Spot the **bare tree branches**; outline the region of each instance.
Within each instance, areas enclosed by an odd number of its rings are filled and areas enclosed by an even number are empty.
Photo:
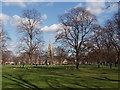
[[[20,33],[22,33],[22,37],[21,39],[23,43],[24,41],[24,49],[27,53],[29,56],[29,64],[33,64],[32,63],[33,56],[38,49],[41,49],[38,47],[42,46],[43,41],[42,40],[40,34],[41,34],[40,27],[41,26],[39,26],[42,20],[40,12],[36,11],[38,10],[33,9],[29,10],[31,9],[26,9],[28,10],[24,10],[22,15],[23,17],[21,20],[20,24],[18,25],[17,26],[18,30],[19,28]]]
[[[60,29],[59,31],[58,29],[58,34],[56,36],[56,41],[61,41],[61,42],[66,44],[69,47],[73,48],[74,52],[75,51],[77,63],[76,64],[76,68],[78,69],[79,62],[81,53],[82,53],[82,49],[83,49],[82,47],[87,40],[88,40],[88,36],[92,28],[92,25],[93,27],[95,20],[96,22],[96,17],[93,15],[88,11],[83,8],[79,7],[78,8],[74,8],[69,11],[66,13],[60,16],[60,18],[59,18],[61,23],[62,30]]]

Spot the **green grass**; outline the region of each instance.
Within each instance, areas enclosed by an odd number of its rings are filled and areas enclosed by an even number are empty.
[[[76,71],[75,66],[65,65],[67,66],[62,65],[50,66],[46,66],[42,65],[37,67],[39,68],[33,68],[33,66],[26,65],[24,68],[16,65],[3,65],[2,80],[2,88],[30,88],[34,89],[45,88],[50,88],[54,89],[59,88],[64,88],[68,89],[75,88],[85,88],[89,89],[94,88],[114,88],[114,90],[118,90],[118,84],[120,81],[120,80],[118,77],[118,73],[120,73],[117,67],[114,67],[111,69],[110,70],[108,66],[102,66],[102,67],[98,69],[95,65],[80,65],[79,70],[77,70]]]

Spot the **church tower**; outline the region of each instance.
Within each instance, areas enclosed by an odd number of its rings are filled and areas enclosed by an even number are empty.
[[[52,43],[50,39],[48,49],[48,56],[47,63],[48,65],[52,65],[53,63],[53,56],[52,47]]]
[[[50,39],[48,49],[48,57],[52,57],[52,44]]]

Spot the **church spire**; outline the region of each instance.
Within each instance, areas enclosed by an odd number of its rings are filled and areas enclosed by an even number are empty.
[[[52,43],[50,39],[49,41],[48,52],[48,57],[52,57]]]
[[[52,47],[52,43],[50,39],[48,49],[48,55],[47,64],[50,65],[54,64],[53,57]]]

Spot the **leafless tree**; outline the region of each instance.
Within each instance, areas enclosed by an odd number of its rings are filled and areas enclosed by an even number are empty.
[[[4,30],[4,22],[3,24],[2,20],[0,20],[0,50],[3,51],[6,47],[6,42],[8,38],[8,37]]]
[[[12,51],[8,50],[4,51],[2,51],[2,64],[5,64],[5,62],[10,61],[12,61],[13,54]]]
[[[0,61],[1,59],[3,64],[8,58],[9,60],[9,57],[6,57],[10,55],[6,52],[9,52],[7,48],[7,41],[10,40],[10,39],[4,29],[4,24],[2,20],[0,20]],[[7,58],[7,59],[6,60],[6,58]]]
[[[57,59],[60,65],[61,64],[62,64],[65,59],[67,58],[68,54],[69,53],[65,50],[66,49],[60,46],[56,46],[58,47],[53,48],[54,53],[54,57],[57,57]]]
[[[21,47],[23,48],[21,49],[26,51],[26,52],[29,56],[29,64],[32,64],[32,62],[34,54],[36,54],[36,50],[37,52],[40,48],[38,47],[41,47],[43,43],[42,44],[41,34],[40,36],[41,32],[39,26],[39,25],[42,21],[42,18],[40,12],[39,12],[35,9],[28,9],[23,11],[23,15],[21,16],[23,16],[21,20],[19,25],[17,25],[17,27],[22,34],[21,39],[22,43],[23,43]]]
[[[72,51],[73,50],[74,51],[76,59],[76,69],[80,68],[79,67],[79,63],[82,56],[82,51],[85,49],[81,48],[85,45],[83,44],[89,40],[89,38],[88,37],[96,20],[96,17],[88,11],[83,8],[79,7],[75,8],[73,8],[66,13],[62,15],[61,15],[59,19],[60,19],[62,29],[58,30],[58,34],[56,36],[56,41],[59,41],[65,44],[66,44],[66,46],[70,47]]]
[[[112,23],[114,36],[112,39],[113,44],[117,53],[117,58],[116,62],[120,63],[120,12],[116,13],[115,13],[113,18],[112,19]],[[120,3],[120,2],[119,1],[119,3]]]
[[[118,63],[119,62],[120,54],[120,33],[119,26],[120,20],[120,16],[117,12],[116,15],[115,13],[113,18],[106,21],[103,31],[104,32],[103,39],[104,42],[103,42],[107,49],[107,53],[110,55],[107,55],[110,65],[110,69],[112,65],[112,63],[116,62],[114,63]],[[112,55],[111,53],[113,53],[115,49],[117,58],[115,59],[114,57],[114,60],[111,60],[112,58],[111,54]]]
[[[98,64],[98,68],[100,68],[100,62],[102,62],[103,56],[102,58],[103,54],[103,50],[104,50],[102,39],[103,35],[102,27],[101,26],[96,24],[95,26],[94,24],[93,33],[91,36],[91,42],[93,43],[94,47],[92,49],[91,53],[95,53],[92,55],[95,55],[94,60],[95,58],[94,62],[95,60]]]

